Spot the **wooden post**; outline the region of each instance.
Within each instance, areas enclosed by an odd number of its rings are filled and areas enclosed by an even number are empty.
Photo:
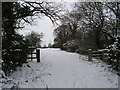
[[[0,2],[0,58],[2,61],[2,2]]]
[[[102,51],[102,61],[104,61],[104,51]]]
[[[36,56],[37,54],[37,62],[40,62],[40,50],[39,49],[35,50],[37,51]]]
[[[88,51],[88,61],[92,61],[92,50],[90,48]]]
[[[32,49],[31,51],[31,62],[32,60]]]
[[[2,70],[2,61],[3,63],[2,58],[2,2],[0,2],[0,70]],[[0,76],[1,78],[1,74]]]

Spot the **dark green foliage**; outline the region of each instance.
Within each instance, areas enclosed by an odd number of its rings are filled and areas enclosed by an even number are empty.
[[[26,44],[26,43],[20,35],[16,35],[16,36],[12,42],[12,43],[11,47],[10,45],[7,46],[5,45],[7,41],[3,40],[3,51],[2,49],[3,53],[2,51],[2,57],[4,61],[3,66],[3,70],[6,72],[4,73],[8,72],[7,73],[11,71],[9,70],[15,70],[17,66],[21,66],[23,62],[24,63],[25,63],[27,59],[28,47]]]
[[[23,40],[23,36],[20,35],[16,33],[15,29],[17,28],[16,23],[17,25],[17,20],[15,16],[14,15],[14,11],[16,4],[12,2],[7,2],[9,3],[2,3],[3,6],[1,7],[5,7],[2,10],[2,14],[3,14],[2,18],[3,18],[2,30],[3,34],[2,41],[2,58],[4,62],[3,64],[3,68],[2,68],[7,74],[11,72],[11,70],[16,70],[14,69],[18,66],[21,66],[22,64],[22,63],[26,62],[27,59],[28,47],[26,44],[27,43]]]
[[[14,3],[10,2],[12,3],[8,2],[10,3],[2,3],[2,7],[5,7],[3,8],[2,8],[2,12],[3,16],[2,17],[3,21],[2,28],[3,35],[2,42],[2,58],[4,62],[3,65],[3,70],[6,72],[4,73],[9,72],[11,72],[9,71],[15,69],[15,67],[19,65],[19,67],[24,60],[25,62],[26,57],[23,55],[27,55],[23,52],[24,53],[16,52],[15,53],[15,49],[20,48],[22,49],[20,50],[24,50],[25,46],[24,48],[25,42],[24,43],[23,38],[15,32],[17,20],[15,19],[13,18],[15,18],[13,14]]]

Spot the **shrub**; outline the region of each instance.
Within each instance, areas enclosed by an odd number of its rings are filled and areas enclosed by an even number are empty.
[[[119,42],[120,38],[120,37],[117,37],[116,40],[113,45],[110,45],[107,47],[108,51],[108,64],[111,65],[111,66],[114,70],[119,71],[120,69],[120,64],[119,66],[120,62],[120,40]]]

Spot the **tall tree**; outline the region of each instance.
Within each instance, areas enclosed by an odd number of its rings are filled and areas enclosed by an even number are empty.
[[[96,33],[96,43],[98,48],[105,48],[105,46],[111,44],[109,43],[113,43],[114,39],[113,34],[114,36],[115,30],[114,31],[115,27],[115,23],[114,16],[115,16],[113,12],[106,6],[110,4],[109,3],[95,2],[86,2],[84,3],[79,3],[75,4],[76,9],[78,12],[78,13],[82,14],[83,17],[80,24],[78,25],[82,28],[81,29],[85,28],[84,30],[89,33],[90,31],[90,34],[93,30],[93,33]],[[108,42],[110,41],[112,40],[112,42]]]
[[[30,46],[37,47],[42,47],[40,45],[42,41],[41,38],[43,37],[43,33],[40,33],[40,34],[37,32],[32,31],[32,32],[25,36],[26,43]]]
[[[116,36],[119,34],[120,34],[120,2],[107,2],[109,3],[104,3],[106,8],[108,8],[106,9],[110,11],[108,12],[111,12],[113,14],[111,18],[114,18],[115,22],[114,24],[116,25],[114,31],[115,34],[113,35]]]
[[[2,50],[2,56],[4,61],[3,66],[4,71],[9,71],[19,65],[22,65],[22,63],[26,62],[26,58],[28,46],[26,46],[26,42],[21,35],[17,34],[17,29],[22,28],[20,25],[21,21],[27,22],[27,23],[31,24],[34,19],[36,16],[42,18],[41,16],[46,16],[50,18],[52,22],[53,22],[59,18],[58,12],[59,13],[61,11],[60,8],[58,9],[59,6],[55,5],[54,7],[53,3],[49,3],[45,1],[41,2],[3,2],[2,5],[2,21],[3,19],[2,28],[3,35],[2,42],[3,47]],[[20,48],[22,49],[22,53],[16,53],[15,48]]]

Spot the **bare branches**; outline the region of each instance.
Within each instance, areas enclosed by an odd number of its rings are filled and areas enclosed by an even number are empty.
[[[28,21],[31,20],[26,18],[28,17],[32,17],[36,16],[40,18],[43,16],[47,16],[52,22],[52,23],[56,23],[56,22],[60,17],[60,12],[63,10],[59,7],[61,7],[60,3],[58,6],[56,3],[51,3],[44,1],[40,2],[21,2],[23,3],[16,2],[14,5],[14,9],[13,13],[14,17],[13,19],[19,20],[17,19],[22,19],[26,22],[30,24],[32,22]]]
[[[35,2],[27,2],[23,4],[27,5],[26,6],[30,7],[30,11],[28,12],[31,12],[33,16],[36,15],[36,16],[40,16],[40,14],[42,14],[50,18],[50,19],[53,23],[57,20],[59,19],[59,15],[60,11],[61,11],[60,6],[56,6],[58,7],[54,6],[53,7],[54,3],[42,2],[41,3]]]

